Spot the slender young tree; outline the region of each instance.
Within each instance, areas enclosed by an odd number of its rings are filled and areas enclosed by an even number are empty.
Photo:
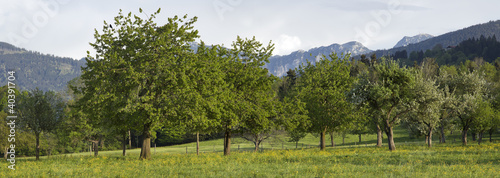
[[[43,132],[50,132],[56,128],[58,124],[62,121],[65,116],[64,110],[66,106],[61,97],[52,91],[45,92],[37,88],[35,89],[21,94],[19,100],[17,108],[17,112],[20,119],[20,125],[30,129],[34,134],[36,138],[36,160],[39,160],[40,150],[40,134]]]

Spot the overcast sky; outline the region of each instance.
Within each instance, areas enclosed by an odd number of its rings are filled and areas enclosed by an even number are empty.
[[[359,41],[372,50],[392,48],[403,36],[412,36],[422,33],[427,33],[435,36],[477,24],[500,19],[499,7],[500,1],[494,0],[462,1],[442,0],[438,1],[432,0],[390,0],[386,1],[372,0],[308,0],[183,0],[134,0],[128,1],[83,0],[0,0],[0,41],[7,42],[26,49],[50,54],[78,59],[86,56],[86,51],[91,49],[88,43],[93,41],[94,29],[101,30],[104,20],[111,23],[121,8],[126,13],[130,12],[146,17],[137,11],[140,7],[149,15],[159,8],[163,9],[156,21],[159,24],[165,24],[168,17],[179,15],[198,16],[198,22],[193,26],[200,31],[201,40],[209,44],[223,44],[228,47],[239,35],[243,37],[254,37],[266,44],[271,40],[277,45],[274,54],[284,55],[296,50],[329,45],[335,43],[342,44],[351,41]]]

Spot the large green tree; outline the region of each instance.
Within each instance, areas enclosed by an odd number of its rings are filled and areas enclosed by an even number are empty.
[[[39,160],[40,144],[40,134],[43,132],[50,132],[56,128],[58,124],[62,121],[65,116],[64,110],[66,106],[61,97],[52,91],[45,92],[37,88],[33,90],[24,92],[20,96],[18,102],[17,108],[17,112],[19,117],[20,125],[23,127],[28,128],[35,134],[36,140],[36,160]]]
[[[355,85],[351,94],[355,102],[359,105],[365,105],[370,108],[371,117],[376,118],[376,125],[378,126],[380,120],[385,132],[388,138],[388,146],[391,151],[396,149],[393,136],[393,129],[399,122],[402,117],[412,110],[414,103],[414,98],[413,87],[415,83],[415,76],[411,69],[404,67],[400,67],[397,61],[384,59],[379,63],[373,65],[370,70],[370,73],[364,74],[360,76],[360,82]]]
[[[451,78],[446,82],[449,87],[451,92],[455,93],[455,95],[457,102],[456,111],[456,115],[458,118],[458,123],[462,130],[462,141],[464,145],[467,145],[467,134],[471,127],[477,115],[474,114],[479,106],[479,101],[483,100],[486,92],[485,87],[486,83],[485,79],[477,72],[473,72],[465,71]]]
[[[104,22],[103,33],[95,32],[95,42],[90,44],[97,53],[93,56],[89,54],[86,59],[88,65],[82,68],[82,78],[84,85],[80,90],[83,96],[79,105],[84,107],[89,117],[99,117],[115,124],[129,124],[142,133],[142,144],[140,159],[147,159],[151,158],[150,145],[152,132],[162,127],[166,123],[176,119],[182,112],[183,107],[190,99],[190,89],[194,86],[193,82],[189,77],[195,58],[195,54],[188,44],[198,38],[198,31],[193,29],[193,24],[197,18],[188,19],[187,16],[168,18],[167,23],[159,26],[154,20],[160,12],[159,8],[158,11],[150,15],[145,19],[130,13],[124,15],[120,9],[119,15],[115,17],[113,25]],[[142,9],[138,9],[141,14]]]
[[[223,106],[221,116],[221,129],[224,133],[224,155],[229,155],[231,142],[232,132],[240,130],[244,127],[248,131],[255,133],[265,132],[271,125],[271,119],[277,116],[276,114],[274,98],[275,94],[272,90],[273,83],[276,78],[272,75],[268,75],[268,70],[261,67],[268,63],[274,49],[274,45],[270,43],[265,46],[254,38],[250,39],[243,39],[238,36],[236,40],[232,45],[232,49],[228,50],[221,50],[221,54],[229,59],[223,70],[226,74],[224,78],[228,86],[225,90],[227,91],[224,98],[220,100]]]
[[[302,101],[306,102],[306,106],[311,123],[310,132],[320,133],[320,149],[325,150],[325,134],[339,128],[347,122],[346,118],[350,111],[352,105],[346,99],[346,93],[350,88],[355,79],[356,78],[350,76],[350,71],[351,67],[349,61],[350,55],[343,55],[339,58],[336,53],[331,53],[328,59],[326,56],[322,56],[322,60],[318,61],[314,65],[310,62],[299,68],[298,73],[300,77],[297,82],[299,89],[299,95]]]

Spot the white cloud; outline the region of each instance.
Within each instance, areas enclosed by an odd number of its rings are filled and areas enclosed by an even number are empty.
[[[279,37],[279,39],[274,41],[275,45],[275,49],[273,53],[277,55],[285,55],[297,50],[300,48],[302,43],[301,42],[300,38],[296,36],[290,36],[285,34],[281,34]]]

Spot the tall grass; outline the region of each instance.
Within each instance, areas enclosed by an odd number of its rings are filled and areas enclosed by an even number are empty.
[[[7,162],[1,162],[0,177],[143,177],[147,176],[151,177],[354,177],[476,177],[500,177],[500,143],[486,143],[482,145],[461,146],[457,144],[439,144],[432,148],[421,145],[400,145],[398,150],[391,152],[384,148],[369,147],[345,148],[329,148],[325,151],[319,151],[315,149],[279,150],[268,150],[261,152],[234,152],[229,156],[224,156],[220,153],[204,153],[198,156],[196,154],[158,153],[149,161],[138,161],[138,153],[134,152],[125,157],[113,154],[96,157],[81,155],[54,156],[37,161],[30,159],[18,159],[16,171],[7,170]]]

